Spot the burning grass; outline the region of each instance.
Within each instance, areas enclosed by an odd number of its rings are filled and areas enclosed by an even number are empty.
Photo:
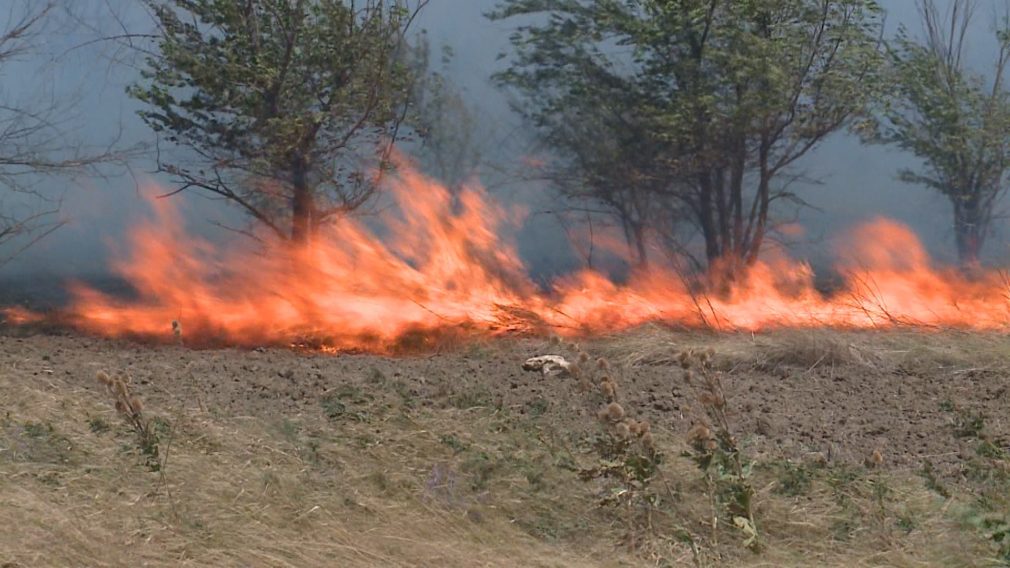
[[[322,228],[311,246],[296,248],[265,235],[261,243],[213,244],[187,233],[179,214],[167,200],[154,203],[152,217],[137,224],[111,270],[133,289],[131,296],[107,293],[82,283],[70,285],[70,305],[51,317],[12,307],[4,312],[11,325],[59,324],[106,337],[142,337],[190,345],[309,346],[332,351],[431,351],[455,337],[558,334],[574,337],[620,332],[654,322],[673,327],[733,332],[778,329],[892,329],[906,327],[930,329],[1006,330],[1010,321],[1007,279],[1001,271],[979,271],[971,276],[934,264],[912,232],[895,222],[880,218],[857,228],[841,242],[837,271],[842,280],[831,294],[818,291],[809,265],[770,255],[730,281],[691,277],[659,263],[635,271],[619,283],[603,272],[587,268],[554,281],[546,291],[534,284],[508,235],[522,215],[496,203],[478,187],[466,188],[456,201],[447,189],[402,164],[386,189],[394,204],[381,215],[381,230],[350,218]],[[600,237],[613,265],[625,262],[616,239]],[[859,356],[836,349],[826,360]],[[813,351],[831,348],[824,343]]]
[[[581,391],[575,378],[522,372],[521,362],[557,347],[539,338],[479,343],[427,357],[324,356],[281,350],[190,350],[177,346],[154,347],[73,337],[0,337],[0,475],[7,481],[0,486],[0,562],[20,566],[112,565],[433,566],[511,565],[548,566],[678,565],[696,560],[705,565],[979,565],[997,561],[1001,552],[994,538],[1006,513],[1008,424],[1002,420],[1010,372],[1006,337],[979,334],[847,333],[818,339],[813,350],[790,334],[761,336],[670,333],[652,328],[582,345],[587,352],[607,354],[625,416],[601,426],[597,414],[609,395],[603,390]],[[704,399],[683,382],[676,352],[712,346],[718,351],[711,368],[720,374],[720,423],[728,421],[750,488],[762,551],[756,555],[745,548],[746,534],[723,519],[712,533],[714,466],[707,473],[681,454],[692,449],[688,433]],[[648,446],[663,456],[650,486],[652,514],[634,524],[635,546],[629,550],[625,508],[599,507],[614,487],[602,478],[580,483],[578,473],[603,463],[593,441],[603,431],[619,436],[648,422]],[[143,397],[143,422],[159,436],[159,469],[152,471],[131,423],[118,414],[95,373],[107,367],[130,375],[130,398]],[[811,364],[847,345],[867,360],[839,357],[830,364]],[[799,353],[759,365],[774,350]],[[879,450],[879,464],[866,460]]]

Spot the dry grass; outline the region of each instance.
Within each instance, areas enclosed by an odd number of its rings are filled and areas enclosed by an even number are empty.
[[[769,338],[757,341],[758,353],[755,362],[757,368],[767,371],[775,371],[786,369],[812,370],[822,366],[826,367],[859,366],[873,367],[876,363],[875,359],[865,347],[854,344],[846,334],[825,330],[782,331]]]
[[[592,459],[580,432],[569,430],[573,405],[556,399],[533,416],[476,398],[442,406],[396,394],[387,377],[366,380],[334,405],[284,415],[267,410],[244,414],[221,411],[166,387],[167,395],[153,396],[136,386],[146,403],[145,415],[160,427],[162,471],[151,472],[137,448],[133,430],[119,417],[90,371],[87,381],[45,371],[46,363],[10,358],[0,377],[0,565],[27,567],[58,566],[605,566],[678,565],[691,562],[691,548],[671,536],[656,539],[631,555],[616,545],[623,530],[612,515],[598,507],[597,487],[578,482],[574,470]],[[709,566],[876,566],[985,565],[991,553],[988,541],[962,523],[955,513],[960,497],[946,500],[927,489],[915,472],[841,467],[835,464],[761,462],[754,471],[756,513],[765,549],[758,556],[742,548],[738,531],[726,526],[717,548],[704,548],[701,558]],[[864,337],[853,336],[809,343],[794,336],[693,336],[650,329],[643,334],[599,341],[598,348],[624,367],[672,366],[677,349],[711,344],[723,355],[719,365],[728,369],[766,359],[774,366],[873,365],[964,365],[956,349],[929,347],[929,357],[909,354],[918,347],[910,336]],[[673,525],[706,532],[711,510],[702,476],[691,461],[678,456],[688,448],[686,440],[653,424],[655,440],[665,457],[661,473],[674,498],[662,504],[656,534]],[[964,338],[987,354],[973,359],[995,366],[1006,348],[997,338]],[[517,372],[523,357],[514,355]]]
[[[886,371],[925,372],[1010,371],[1010,339],[1005,334],[968,332],[952,330],[934,332],[909,330],[854,331],[820,329],[783,330],[760,334],[742,333],[709,334],[672,331],[657,325],[648,325],[632,332],[601,340],[594,347],[609,358],[627,367],[674,365],[677,351],[713,347],[719,354],[716,365],[725,370],[752,368],[768,372],[788,370],[811,370],[824,367],[854,367]]]
[[[164,409],[164,418],[175,422],[174,439],[162,472],[154,473],[145,468],[129,431],[95,389],[74,388],[53,377],[44,382],[18,380],[7,371],[0,376],[0,405],[10,413],[1,420],[8,425],[45,424],[59,434],[40,442],[58,445],[54,453],[14,453],[19,438],[10,426],[0,444],[0,527],[0,562],[26,567],[103,565],[112,566],[498,566],[502,565],[583,566],[591,564],[583,552],[542,543],[518,528],[496,508],[511,509],[510,503],[480,502],[465,486],[452,498],[435,495],[429,485],[433,460],[441,459],[454,468],[452,454],[434,432],[458,430],[469,420],[471,428],[488,425],[463,414],[426,424],[343,425],[338,429],[321,418],[296,417],[284,424],[260,417],[215,417],[194,409],[190,401],[175,401],[180,408]]]

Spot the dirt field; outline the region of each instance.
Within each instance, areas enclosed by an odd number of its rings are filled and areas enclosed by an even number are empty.
[[[202,350],[111,341],[68,335],[34,335],[8,330],[0,344],[0,566],[465,566],[766,565],[995,566],[1010,558],[1010,536],[1000,542],[1000,523],[1010,519],[1010,393],[1010,338],[996,335],[905,332],[782,332],[759,336],[687,334],[647,328],[629,334],[583,342],[582,349],[613,364],[624,408],[635,418],[649,420],[660,452],[662,498],[630,546],[623,512],[600,505],[607,483],[581,480],[578,473],[598,461],[591,448],[601,400],[571,377],[524,372],[519,365],[528,357],[562,350],[545,339],[500,339],[474,342],[437,354],[403,357],[316,354],[286,350]],[[714,347],[733,432],[752,471],[761,553],[748,552],[737,529],[723,520],[712,530],[714,494],[696,464],[681,456],[699,408],[675,359],[679,350]],[[128,372],[157,438],[158,456],[143,455],[134,434],[94,376],[100,370]]]

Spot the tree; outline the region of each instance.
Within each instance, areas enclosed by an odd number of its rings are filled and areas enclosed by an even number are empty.
[[[232,201],[284,240],[306,244],[320,225],[365,203],[375,191],[379,175],[388,168],[391,152],[409,112],[412,77],[406,55],[405,33],[427,0],[419,0],[411,10],[403,0],[148,0],[160,26],[157,55],[147,59],[143,85],[135,85],[128,92],[149,106],[141,115],[152,129],[189,154],[172,159],[159,159],[159,168],[178,181],[177,193],[194,187]]]
[[[796,197],[788,189],[791,167],[829,135],[840,130],[866,110],[877,94],[882,56],[880,48],[881,10],[874,0],[504,0],[491,18],[533,17],[532,22],[520,25],[511,40],[517,52],[509,68],[497,78],[523,95],[523,112],[544,135],[554,141],[562,158],[586,175],[579,163],[634,164],[635,176],[623,181],[630,188],[623,193],[647,211],[665,211],[674,216],[684,213],[703,238],[705,257],[710,266],[719,265],[730,274],[757,259],[771,225],[773,204]],[[609,189],[622,181],[614,179],[605,184],[588,184],[594,198],[607,204]],[[583,126],[602,126],[602,130],[586,133]],[[598,143],[602,139],[621,140],[619,145]]]
[[[445,72],[453,56],[452,49],[445,45],[441,51],[440,68],[434,68],[431,59],[431,45],[423,32],[415,43],[413,58],[415,77],[413,98],[417,117],[416,129],[421,139],[421,144],[416,153],[420,166],[430,175],[442,182],[454,195],[458,195],[463,183],[478,173],[482,160],[482,141],[478,139],[478,128],[476,112],[469,106],[458,88],[450,81]]]
[[[124,155],[113,151],[111,147],[95,148],[74,142],[69,131],[72,126],[73,100],[65,100],[49,92],[32,94],[31,100],[22,100],[17,96],[18,88],[5,90],[4,100],[0,101],[0,250],[0,265],[4,264],[64,224],[60,216],[60,199],[57,192],[46,191],[41,183],[54,176],[64,179],[83,174],[100,174],[99,166],[120,160]],[[55,0],[44,2],[25,0],[20,2],[12,2],[6,7],[4,24],[0,29],[0,72],[9,77],[26,74],[27,70],[16,68],[31,56],[36,56],[32,71],[39,73],[46,63],[37,51],[45,42],[45,34],[50,32],[59,3]]]
[[[875,139],[909,151],[924,161],[924,171],[903,170],[899,175],[902,180],[936,190],[949,199],[952,205],[957,252],[962,266],[969,268],[979,264],[979,256],[989,231],[996,202],[1006,192],[1008,160],[1010,156],[1010,94],[1005,87],[1004,75],[1010,56],[1010,20],[1005,15],[996,33],[998,49],[995,61],[988,76],[968,70],[965,65],[965,44],[976,4],[969,0],[953,0],[946,17],[941,14],[932,0],[918,0],[925,36],[921,41],[913,38],[906,29],[901,29],[890,53],[896,81],[896,95],[883,113]]]

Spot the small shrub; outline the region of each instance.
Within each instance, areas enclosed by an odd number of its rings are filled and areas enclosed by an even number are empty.
[[[775,492],[782,495],[795,497],[807,493],[812,485],[813,477],[813,472],[808,468],[802,464],[795,464],[786,460],[778,466],[778,484],[775,489]]]

